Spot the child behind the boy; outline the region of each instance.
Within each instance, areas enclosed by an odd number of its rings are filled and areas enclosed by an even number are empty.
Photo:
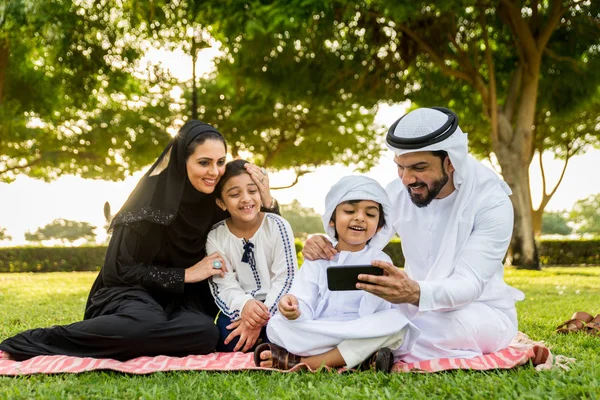
[[[364,265],[376,260],[391,262],[390,258],[381,251],[384,244],[376,236],[389,237],[385,219],[392,216],[386,192],[374,179],[361,176],[346,176],[334,185],[326,196],[326,210],[323,217],[324,226],[329,236],[337,240],[336,248],[339,252],[333,260],[305,261],[297,275],[289,294],[283,296],[279,303],[280,312],[269,321],[266,332],[271,343],[262,344],[255,349],[255,363],[259,366],[288,369],[301,362],[312,368],[323,366],[352,368],[360,364],[359,369],[372,369],[389,371],[393,363],[392,349],[402,348],[403,352],[411,347],[419,333],[402,313],[386,301],[365,291],[329,291],[327,282],[326,267],[337,265]]]
[[[225,260],[228,270],[223,277],[215,276],[210,281],[210,288],[216,303],[221,311],[216,320],[221,335],[216,351],[249,351],[257,342],[266,340],[265,326],[272,315],[276,312],[279,299],[290,290],[297,267],[297,261],[292,230],[288,222],[278,215],[262,212],[259,190],[245,168],[246,160],[236,160],[226,164],[226,169],[215,190],[218,206],[229,212],[230,217],[216,224],[209,233],[206,246],[207,254],[220,253]]]

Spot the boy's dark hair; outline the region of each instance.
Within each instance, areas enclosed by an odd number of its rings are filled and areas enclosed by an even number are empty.
[[[243,173],[248,173],[244,166],[249,162],[242,159],[238,159],[229,162],[226,164],[225,171],[223,175],[220,179],[215,188],[214,194],[217,198],[222,200],[222,191],[225,184],[228,180]]]
[[[335,227],[336,218],[335,220],[336,211],[338,207],[344,204],[354,204],[358,203],[364,200],[349,200],[338,204],[335,208],[333,212],[331,217],[330,222],[333,222],[334,225],[335,239],[338,240],[338,235],[337,230]],[[382,205],[379,203],[377,203],[379,208],[379,218],[377,228],[378,231],[381,228],[385,227],[386,224],[385,215]]]

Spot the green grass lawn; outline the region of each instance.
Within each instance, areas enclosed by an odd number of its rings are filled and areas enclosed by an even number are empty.
[[[583,334],[559,335],[554,333],[555,326],[569,318],[574,311],[586,311],[594,315],[600,313],[600,267],[576,268],[553,267],[538,271],[520,271],[508,269],[506,274],[508,283],[524,291],[527,299],[518,304],[520,330],[528,334],[532,339],[545,341],[555,353],[577,358],[570,371],[557,370],[536,372],[530,364],[510,371],[477,372],[459,371],[431,374],[416,374],[349,373],[340,375],[334,372],[310,373],[275,373],[252,371],[229,373],[207,372],[181,372],[159,373],[143,376],[132,376],[114,372],[92,372],[75,375],[0,377],[0,399],[41,397],[66,399],[75,398],[129,399],[236,398],[248,399],[257,398],[463,398],[467,399],[514,398],[532,399],[549,398],[600,398],[600,337],[591,337]],[[88,291],[96,273],[0,274],[0,340],[29,328],[74,322],[81,319]]]

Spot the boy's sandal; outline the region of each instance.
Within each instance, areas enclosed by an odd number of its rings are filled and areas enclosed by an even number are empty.
[[[358,366],[357,370],[362,371],[375,370],[373,371],[389,372],[392,368],[394,360],[394,357],[390,348],[385,347],[378,350],[373,353]]]
[[[586,325],[585,329],[587,333],[593,336],[600,336],[600,314],[598,314]]]
[[[254,354],[254,361],[255,365],[260,367],[261,361],[265,361],[260,358],[260,354],[265,351],[270,351],[272,356],[272,368],[284,370],[287,370],[301,363],[301,357],[289,352],[283,347],[270,343],[263,343],[256,347]]]
[[[586,312],[575,312],[572,317],[568,320],[562,323],[556,328],[556,332],[562,334],[581,331],[586,328],[586,324],[593,320],[593,316]]]

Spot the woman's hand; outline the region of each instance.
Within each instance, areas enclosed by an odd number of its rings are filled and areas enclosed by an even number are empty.
[[[269,178],[267,173],[265,169],[250,163],[246,163],[245,166],[246,170],[250,175],[254,182],[257,186],[260,193],[262,203],[264,207],[268,208],[272,208],[273,203],[273,199],[270,193]]]
[[[235,337],[239,336],[239,340],[235,347],[234,346],[234,351],[238,351],[247,352],[253,347],[261,333],[262,326],[257,328],[252,328],[242,320],[238,319],[227,326],[227,329],[233,330],[227,337],[224,341],[225,345],[229,344]]]
[[[301,313],[299,309],[299,304],[297,299],[294,295],[290,294],[285,294],[280,300],[278,304],[278,308],[280,312],[286,319],[290,320],[294,320],[298,318]]]
[[[224,258],[218,253],[213,253],[185,270],[185,274],[184,283],[193,283],[202,281],[210,277],[217,275],[224,278],[224,274],[228,271]],[[215,268],[216,262],[220,263],[220,268]]]
[[[253,329],[260,328],[266,324],[270,318],[270,314],[266,306],[260,301],[252,299],[246,302],[242,310],[241,315],[241,320],[245,322],[249,327]]]
[[[324,236],[319,234],[315,234],[308,238],[305,243],[302,250],[302,254],[305,259],[312,261],[319,259],[328,260],[332,260],[338,252],[329,240]]]

